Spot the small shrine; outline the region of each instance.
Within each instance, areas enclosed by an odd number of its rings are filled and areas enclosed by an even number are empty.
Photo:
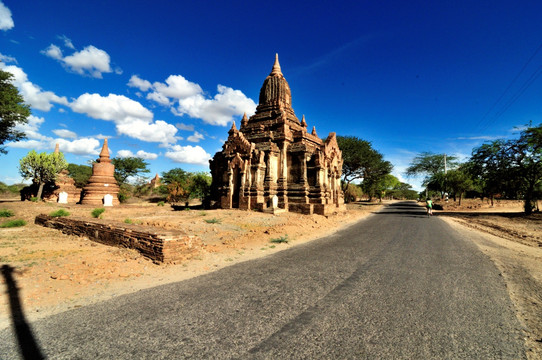
[[[81,189],[75,186],[75,180],[70,177],[68,169],[63,169],[58,175],[54,185],[54,190],[53,195],[50,199],[59,203],[76,203],[80,201],[81,193]],[[57,143],[55,147],[54,153],[59,153],[59,144]]]
[[[100,205],[107,206],[119,205],[118,195],[119,191],[119,187],[115,178],[114,177],[114,164],[112,164],[109,153],[107,138],[106,140],[105,138],[103,146],[98,158],[92,167],[92,174],[88,181],[87,185],[83,189],[81,203],[82,204]]]
[[[227,208],[251,209],[273,213],[279,210],[311,214],[315,213],[325,215],[344,210],[344,201],[340,183],[342,168],[342,153],[338,146],[335,133],[330,133],[325,141],[319,138],[314,127],[311,132],[307,132],[307,123],[304,116],[301,121],[297,118],[292,107],[292,99],[289,84],[283,76],[277,54],[275,62],[260,91],[259,104],[254,115],[248,118],[245,113],[238,130],[234,122],[222,150],[216,153],[210,164],[212,177],[211,194],[217,208]]]
[[[43,189],[42,196],[43,201],[48,202],[55,202],[67,204],[75,204],[80,201],[81,193],[81,189],[75,186],[75,180],[70,177],[68,169],[63,169],[57,176],[56,180],[46,183]],[[36,182],[31,185],[26,187],[21,190],[21,201],[28,200],[37,195],[39,186]],[[60,153],[58,142],[55,147],[54,153]]]

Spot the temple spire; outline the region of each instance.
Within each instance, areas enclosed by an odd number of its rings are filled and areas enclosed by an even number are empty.
[[[301,124],[305,129],[307,126],[307,124],[305,119],[305,115],[303,113]]]
[[[54,152],[55,154],[59,154],[60,153],[59,149],[59,145],[60,144],[56,143]]]
[[[278,53],[276,53],[275,61],[270,75],[283,75],[281,71],[281,69],[278,58]]]
[[[246,112],[245,112],[241,121],[241,128],[243,128],[248,122],[248,118],[246,114]]]

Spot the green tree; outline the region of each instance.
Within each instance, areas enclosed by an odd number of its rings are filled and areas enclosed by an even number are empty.
[[[473,188],[473,182],[469,174],[462,169],[462,166],[457,169],[448,171],[446,175],[446,182],[448,187],[453,195],[454,201],[456,201],[456,197],[459,196],[459,205],[461,205],[462,197],[465,192]]]
[[[38,153],[34,150],[31,150],[25,157],[20,160],[20,165],[19,170],[21,175],[25,180],[32,179],[33,182],[39,185],[39,189],[37,195],[38,199],[41,199],[43,188],[46,183],[55,181],[60,171],[66,169],[68,165],[62,153],[45,153],[47,152]]]
[[[376,191],[376,195],[378,196],[380,203],[384,197],[391,191],[397,187],[400,183],[399,179],[393,175],[389,174],[385,174],[387,175],[382,176],[378,182],[377,182],[375,187]]]
[[[181,183],[186,181],[188,178],[190,174],[184,170],[180,168],[175,168],[166,172],[162,172],[162,176],[161,180],[163,184],[168,185],[175,182]]]
[[[87,183],[92,174],[92,168],[87,165],[79,165],[70,163],[68,166],[69,175],[75,182],[75,186],[79,188],[83,188]]]
[[[115,167],[115,171],[114,176],[120,186],[126,183],[128,177],[134,177],[144,173],[148,173],[151,171],[146,167],[149,165],[144,159],[137,157],[128,157],[122,158],[116,157],[111,160]]]
[[[446,165],[447,169],[454,169],[458,164],[456,156],[447,156],[444,154],[436,154],[429,152],[423,152],[414,157],[406,171],[406,175],[409,177],[422,175],[420,176],[425,176],[423,185],[426,186],[431,177],[439,173],[443,173],[445,169],[445,158],[446,160]]]
[[[162,173],[162,182],[166,185],[168,196],[167,198],[168,202],[184,202],[188,203],[189,199],[199,198],[205,203],[210,193],[210,187],[212,179],[210,175],[204,172],[193,173],[187,172],[180,168],[175,168]]]
[[[388,161],[383,160],[383,156],[379,152],[372,148],[371,143],[354,136],[337,136],[337,141],[342,153],[343,162],[342,175],[342,183],[343,191],[346,191],[353,180],[359,179],[363,179],[362,186],[364,192],[368,194],[370,198],[375,195],[375,187],[380,178],[390,173],[393,167]]]
[[[15,125],[27,123],[27,119],[31,113],[30,108],[24,101],[17,88],[12,84],[13,76],[11,73],[0,70],[0,153],[5,154],[7,153],[3,144],[12,141],[19,141],[25,138],[25,134],[15,129]]]
[[[191,174],[190,179],[190,184],[189,188],[190,194],[190,198],[194,198],[201,199],[204,203],[210,194],[210,188],[212,180],[211,176],[204,172],[200,172]]]

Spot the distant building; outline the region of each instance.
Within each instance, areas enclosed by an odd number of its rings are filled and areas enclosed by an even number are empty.
[[[325,141],[319,138],[314,127],[311,133],[307,132],[307,124],[303,115],[302,122],[297,118],[292,107],[291,90],[281,71],[277,55],[270,75],[266,78],[260,91],[259,104],[254,115],[249,118],[245,114],[238,130],[233,122],[222,151],[216,153],[210,164],[212,178],[211,195],[217,207],[224,208],[255,209],[262,211],[273,211],[280,209],[307,214],[327,214],[344,210],[344,202],[340,184],[342,169],[342,153],[338,146],[335,133],[330,133]]]
[[[161,185],[161,181],[159,176],[157,173],[154,178],[150,181],[149,185],[151,189],[154,189],[160,186]]]

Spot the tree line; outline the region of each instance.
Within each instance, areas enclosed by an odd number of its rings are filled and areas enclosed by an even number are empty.
[[[337,136],[337,141],[342,153],[343,165],[341,182],[346,202],[353,201],[364,196],[371,202],[375,197],[382,201],[383,198],[396,199],[416,199],[418,194],[410,184],[401,182],[398,178],[392,175],[393,166],[389,161],[385,160],[382,154],[373,148],[370,142],[359,138],[355,136]],[[357,180],[356,184],[352,183]]]
[[[411,176],[424,175],[423,185],[427,188],[428,193],[432,192],[442,198],[448,194],[461,202],[463,195],[469,193],[473,196],[489,198],[493,204],[494,198],[517,199],[524,201],[524,212],[529,215],[537,206],[537,200],[542,199],[542,123],[537,126],[528,126],[519,133],[519,137],[515,139],[500,139],[485,143],[473,149],[471,156],[467,161],[460,163],[456,157],[426,152],[421,153],[414,158],[407,170],[407,175]]]

